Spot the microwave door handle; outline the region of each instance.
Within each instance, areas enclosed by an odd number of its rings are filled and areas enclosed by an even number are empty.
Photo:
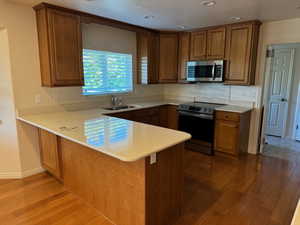
[[[216,76],[215,73],[217,64],[215,62],[214,64],[212,72],[213,76],[213,78],[212,76],[213,80],[215,80]]]

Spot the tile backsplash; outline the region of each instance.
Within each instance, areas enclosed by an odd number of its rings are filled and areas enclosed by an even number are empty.
[[[164,86],[164,97],[168,99],[175,99],[187,101],[193,101],[195,97],[197,101],[208,101],[216,103],[222,103],[245,106],[254,106],[257,100],[257,96],[258,88],[254,86],[236,86],[228,85],[213,83],[209,83],[205,84],[170,84]]]

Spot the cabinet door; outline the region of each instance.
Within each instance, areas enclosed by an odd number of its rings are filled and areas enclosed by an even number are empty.
[[[179,34],[179,45],[178,70],[178,79],[179,81],[183,81],[186,80],[186,65],[189,60],[190,42],[190,33],[184,32]]]
[[[233,84],[248,85],[253,84],[255,75],[255,68],[256,58],[258,43],[258,26],[251,24],[241,24],[237,25],[232,25],[228,27],[227,44],[227,55],[228,61],[226,77],[225,82],[229,84]]]
[[[226,29],[225,27],[221,27],[216,29],[208,30],[207,37],[207,59],[224,59],[225,57],[225,45],[226,33]]]
[[[239,123],[231,121],[221,120],[216,120],[215,129],[215,149],[218,151],[231,154],[237,155],[239,151],[238,152],[239,140]]]
[[[142,32],[138,33],[137,34],[137,68],[138,74],[137,83],[142,84],[153,84],[158,83],[158,60],[159,56],[158,54],[159,38],[157,34],[146,32],[140,33]]]
[[[159,82],[162,83],[176,83],[178,78],[178,35],[176,34],[160,34],[159,53],[159,57],[160,61],[159,66]]]
[[[133,118],[133,112],[129,111],[127,112],[115,113],[111,114],[107,114],[107,116],[110,116],[124,119],[128,120],[132,120]]]
[[[201,60],[206,59],[207,51],[207,31],[201,31],[197,32],[192,32],[191,35],[191,41],[190,56],[190,60]]]
[[[43,167],[47,170],[53,175],[59,179],[63,178],[62,177],[61,164],[61,155],[58,148],[58,143],[57,136],[44,130],[40,129],[39,130],[39,136],[41,155],[41,160]]]
[[[178,106],[174,105],[168,105],[168,128],[176,130],[178,130],[178,112],[177,110]]]
[[[83,85],[83,76],[82,53],[82,41],[81,32],[80,17],[76,15],[52,9],[48,9],[49,33],[49,37],[51,69],[51,78],[52,86],[77,86]]]

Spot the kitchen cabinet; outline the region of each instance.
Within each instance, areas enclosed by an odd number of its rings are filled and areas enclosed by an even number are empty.
[[[83,77],[82,48],[82,40],[80,18],[78,15],[67,12],[67,11],[50,8],[42,4],[37,7],[35,7],[37,20],[37,26],[39,46],[41,76],[42,86],[52,87],[63,86],[81,86],[84,84]]]
[[[131,112],[133,116],[132,120],[138,122],[154,125],[159,126],[160,124],[159,111],[159,107],[154,107],[156,108],[150,108],[138,110],[135,110]]]
[[[186,76],[187,62],[189,61],[190,43],[190,33],[186,32],[181,32],[179,35],[179,40],[178,65],[178,81],[184,81],[186,80]]]
[[[160,116],[159,107],[154,107],[152,108],[140,109],[116,113],[106,114],[109,116],[117,117],[120,118],[134,121],[148,124],[160,126]]]
[[[255,75],[257,54],[258,42],[259,30],[260,22],[256,21],[252,22],[236,24],[229,25],[227,29],[227,44],[226,49],[227,69],[225,77],[225,84],[242,85],[253,85],[255,80]]]
[[[200,60],[209,60],[224,59],[225,57],[226,32],[226,28],[227,27],[223,26],[221,27],[211,28],[209,29],[200,31],[192,32],[191,35],[190,59],[195,61]]]
[[[190,43],[191,44],[190,49],[190,60],[195,60],[193,61],[201,60],[205,60],[206,58],[207,48],[207,31],[200,31],[196,32],[192,32],[191,34]]]
[[[161,33],[159,37],[159,61],[160,59],[159,66],[159,82],[162,83],[176,83],[178,79],[178,34],[176,33]]]
[[[162,105],[164,106],[160,106],[160,126],[171,129],[178,130],[178,112],[177,110],[178,106],[174,105]]]
[[[169,105],[167,106],[168,108],[168,128],[176,130],[178,130],[178,112],[177,110],[178,106],[174,105]]]
[[[158,72],[159,54],[158,50],[159,44],[159,35],[155,33],[151,32],[138,32],[137,35],[137,73],[138,71],[137,82],[139,84],[154,84],[158,83]]]
[[[248,146],[249,136],[250,122],[250,118],[251,112],[241,113],[218,111],[216,113],[215,132],[214,149],[219,152],[235,156],[239,156],[242,153],[247,152]]]
[[[222,27],[213,29],[207,31],[207,57],[205,58],[214,60],[219,59],[224,59],[225,57],[225,47],[226,33],[226,29],[225,27]]]
[[[178,128],[178,117],[177,106],[175,105],[162,105],[164,106],[151,107],[153,108],[138,109],[124,112],[107,114],[109,116],[117,117],[119,118],[131,120],[136,122],[140,122],[157,126],[161,126],[163,127],[177,130]]]
[[[50,173],[57,178],[61,180],[62,178],[61,157],[61,153],[58,147],[58,139],[56,135],[44,130],[40,129],[39,130],[39,137],[41,160],[42,166]]]

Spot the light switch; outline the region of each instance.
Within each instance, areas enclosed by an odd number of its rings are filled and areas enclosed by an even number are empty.
[[[157,159],[156,157],[156,153],[154,153],[150,155],[150,164],[152,164],[156,163]]]

